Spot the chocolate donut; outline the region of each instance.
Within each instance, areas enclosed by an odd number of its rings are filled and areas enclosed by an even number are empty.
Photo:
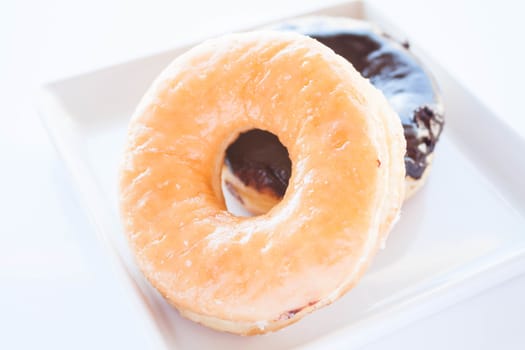
[[[414,193],[423,183],[430,169],[433,153],[444,125],[443,108],[436,83],[431,75],[409,49],[409,42],[400,42],[370,23],[351,19],[330,17],[311,17],[278,24],[274,29],[292,31],[307,35],[321,42],[352,63],[355,68],[377,88],[382,91],[391,106],[397,113],[401,119],[407,144],[405,157],[407,197]],[[251,130],[242,134],[227,150],[225,160],[224,179],[229,190],[241,200],[249,210],[255,213],[265,212],[275,204],[285,193],[290,175],[291,166],[286,149],[275,136],[263,130]],[[257,196],[268,196],[263,200]]]

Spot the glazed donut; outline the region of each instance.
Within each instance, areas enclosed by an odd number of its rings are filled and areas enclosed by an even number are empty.
[[[254,334],[276,330],[298,320],[308,313],[336,300],[357,282],[397,218],[404,194],[404,140],[400,121],[383,96],[345,60],[317,41],[295,33],[261,31],[229,35],[203,43],[177,58],[161,73],[143,97],[129,124],[127,142],[120,173],[120,203],[123,226],[138,265],[148,280],[183,316],[213,328],[239,334]],[[277,136],[288,148],[292,172],[287,190],[281,202],[265,215],[246,218],[236,216],[227,211],[221,188],[220,177],[226,148],[240,133],[255,128],[268,131]]]
[[[400,43],[370,23],[346,18],[326,17],[309,17],[282,23],[272,28],[294,31],[315,38],[352,63],[357,70],[385,95],[390,104],[401,118],[407,143],[407,150],[405,155],[407,198],[421,187],[430,170],[433,152],[443,128],[443,108],[437,87],[431,75],[414,56],[409,49],[408,43]],[[242,135],[228,148],[223,177],[226,186],[248,210],[255,214],[265,213],[280,200],[286,188],[290,174],[290,167],[287,150],[269,133],[259,130],[252,130]]]

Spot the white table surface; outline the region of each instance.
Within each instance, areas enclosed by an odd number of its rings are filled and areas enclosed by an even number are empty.
[[[267,0],[253,3],[230,0],[155,1],[97,0],[77,2],[62,0],[0,0],[0,349],[112,349],[146,349],[150,343],[123,290],[114,279],[104,252],[93,237],[93,230],[78,202],[63,164],[55,152],[33,108],[31,95],[41,82],[91,69],[176,45],[181,40],[200,37],[286,15],[327,2],[320,0]],[[525,53],[522,36],[525,32],[524,9],[517,1],[457,1],[449,0],[421,2],[414,0],[375,0],[392,16],[403,20],[403,29],[448,69],[490,108],[525,136],[525,114],[522,109]],[[473,298],[370,344],[365,349],[525,349],[525,276],[520,276]]]

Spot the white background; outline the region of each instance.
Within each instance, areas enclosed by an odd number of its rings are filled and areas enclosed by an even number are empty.
[[[227,0],[153,1],[96,0],[77,2],[62,0],[0,0],[0,349],[48,348],[53,349],[108,349],[113,348],[146,349],[149,342],[120,285],[114,281],[107,258],[93,237],[93,230],[77,200],[64,167],[54,150],[34,111],[32,95],[41,82],[88,70],[173,46],[180,42],[254,24],[321,6],[329,1],[313,0],[290,1],[270,0],[255,2]],[[489,107],[525,136],[525,113],[522,107],[524,99],[525,63],[523,6],[517,1],[457,1],[375,0],[381,7],[400,23],[407,34],[451,72]],[[369,345],[366,349],[525,349],[525,276],[521,276],[425,320],[421,321]]]

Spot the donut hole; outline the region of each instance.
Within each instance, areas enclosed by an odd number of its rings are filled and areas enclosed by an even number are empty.
[[[258,129],[252,129],[240,134],[226,149],[222,174],[222,184],[227,208],[230,213],[239,216],[255,216],[265,214],[281,201],[286,192],[291,174],[291,162],[287,148],[282,144],[277,136],[269,131]]]

